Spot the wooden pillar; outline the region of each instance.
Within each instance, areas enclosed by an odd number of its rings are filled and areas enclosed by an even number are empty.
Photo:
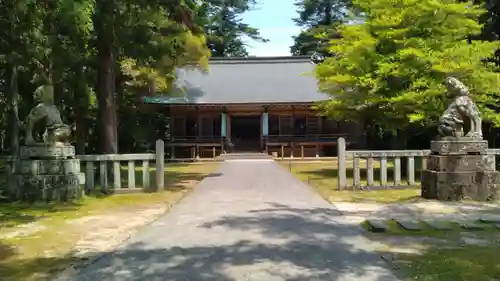
[[[226,114],[224,113],[224,109],[222,106],[221,111],[221,128],[220,132],[221,144],[221,154],[224,153],[226,153],[225,146],[225,142],[227,138],[227,123]]]
[[[231,115],[227,114],[226,115],[226,137],[229,139],[231,139]]]
[[[175,137],[178,133],[179,132],[175,131],[175,120],[171,110],[170,109],[169,125],[170,135],[170,139],[166,141],[169,143],[170,143],[171,147],[171,156],[170,154],[171,159],[175,159],[175,147],[174,145],[175,141]]]
[[[264,148],[264,149],[267,154],[267,138],[269,129],[269,125],[268,116],[267,107],[264,107],[264,111],[261,116],[261,148],[265,147]]]
[[[223,111],[221,114],[221,137],[227,137],[227,120],[226,115]]]
[[[196,117],[197,135],[197,139],[201,138],[202,134],[202,117],[199,112],[199,107],[196,107]]]
[[[319,115],[317,116],[318,120],[318,125],[317,129],[318,127],[318,132],[317,132],[319,135],[323,134],[323,116]]]
[[[292,105],[292,115],[291,120],[292,136],[292,140],[290,140],[290,146],[289,144],[290,150],[290,158],[293,158],[294,156],[294,149],[293,136],[295,136],[295,106]]]

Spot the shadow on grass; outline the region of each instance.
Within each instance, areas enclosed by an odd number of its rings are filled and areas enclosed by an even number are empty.
[[[317,280],[354,280],[393,281],[397,280],[388,269],[382,259],[364,242],[359,225],[339,222],[341,218],[338,212],[330,208],[304,208],[274,203],[268,203],[261,208],[255,209],[240,215],[223,216],[215,220],[206,220],[195,226],[208,242],[204,242],[202,237],[190,237],[193,233],[182,239],[184,229],[182,225],[168,226],[169,231],[165,232],[162,226],[139,233],[132,241],[116,250],[108,252],[95,262],[79,270],[79,274],[63,280],[81,281],[88,280],[167,280],[171,281],[192,280],[234,281],[239,280],[248,280],[249,275],[256,280],[312,281]],[[31,260],[31,263],[39,263],[43,260]],[[217,244],[208,241],[216,238]]]
[[[63,270],[68,266],[80,260],[72,257],[68,257],[66,258],[38,258],[34,260],[19,260],[14,263],[10,263],[0,260],[0,280],[10,281],[11,280],[21,281],[30,280],[50,280],[54,274]],[[35,274],[37,278],[33,278]]]
[[[9,258],[17,254],[17,252],[15,248],[13,246],[0,242],[0,262]],[[0,272],[1,273],[1,270]]]
[[[338,170],[333,168],[320,168],[320,169],[308,171],[304,171],[298,172],[304,175],[310,175],[312,179],[323,178],[328,179],[326,178],[336,179],[338,176]],[[395,175],[395,171],[391,168],[387,168],[387,181],[389,182],[394,181]],[[375,182],[380,181],[380,168],[373,168],[373,178]],[[367,169],[360,169],[360,181],[367,181]],[[352,179],[354,175],[354,170],[351,168],[346,168],[346,174],[348,179]],[[415,180],[420,179],[421,175],[421,170],[415,170]],[[408,178],[406,173],[401,173],[401,181],[407,181]],[[293,172],[293,166],[292,169]]]
[[[39,202],[31,204],[27,203],[11,202],[13,203],[0,203],[0,228],[7,228],[37,221],[46,217],[47,215],[55,213],[70,212],[79,209],[84,203],[76,201],[75,202],[55,203],[49,203]]]

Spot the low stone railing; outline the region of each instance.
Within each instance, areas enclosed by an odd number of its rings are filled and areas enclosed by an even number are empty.
[[[137,190],[136,185],[136,162],[141,162],[142,172],[142,184],[141,188],[144,190],[159,191],[163,190],[164,186],[164,143],[161,139],[156,142],[156,149],[155,153],[135,154],[111,154],[89,155],[78,155],[77,157],[80,161],[82,166],[82,170],[85,174],[85,188],[87,192],[91,191],[95,188],[97,179],[101,189],[108,190],[111,188],[115,191],[120,192],[121,190],[126,191]],[[155,177],[156,181],[155,186],[151,187],[150,172],[150,162],[155,161]],[[122,163],[127,162],[127,187],[122,186]],[[110,170],[113,175],[108,175]]]
[[[81,170],[85,175],[85,187],[86,193],[94,191],[97,184],[102,191],[114,191],[118,192],[139,191],[145,190],[150,191],[160,191],[164,189],[164,170],[165,166],[164,151],[164,144],[163,140],[157,140],[155,153],[133,154],[111,154],[89,155],[77,155],[76,157],[80,160]],[[18,158],[13,156],[2,156],[0,159],[4,164],[2,168],[7,178],[12,172],[12,163]],[[142,178],[142,184],[140,188],[136,188],[136,165],[137,161],[141,163],[142,170],[141,174]],[[122,164],[127,163],[126,175],[128,184],[125,186],[122,185]],[[154,162],[155,172],[155,182],[154,186],[151,185],[150,172],[149,172],[152,162]]]
[[[346,142],[344,138],[338,138],[338,185],[338,189],[352,188],[359,189],[386,188],[401,188],[415,186],[419,180],[418,175],[427,168],[427,163],[426,156],[430,154],[431,150],[346,150]],[[488,154],[500,155],[500,149],[488,149]],[[375,172],[376,168],[379,170],[377,174]],[[403,171],[403,166],[406,166],[405,171]],[[378,176],[378,180],[374,179]]]

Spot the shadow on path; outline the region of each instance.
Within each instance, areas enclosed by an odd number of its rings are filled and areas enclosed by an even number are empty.
[[[359,225],[343,222],[337,211],[326,208],[300,209],[281,204],[269,203],[269,208],[252,210],[244,216],[226,216],[216,220],[198,225],[197,228],[214,233],[233,232],[243,233],[241,239],[212,242],[205,241],[203,235],[189,246],[159,247],[157,242],[153,245],[140,239],[106,255],[81,271],[75,281],[92,280],[142,280],[195,281],[199,280],[228,281],[258,280],[269,281],[275,280],[298,281],[327,280],[360,280],[381,281],[398,280],[387,270],[383,261],[368,245],[369,241],[361,235]],[[167,232],[164,239],[170,239]]]

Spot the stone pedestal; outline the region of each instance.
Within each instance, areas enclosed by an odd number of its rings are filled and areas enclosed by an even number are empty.
[[[436,199],[446,201],[456,201],[466,199],[481,201],[498,200],[500,193],[500,172],[495,171],[495,155],[487,155],[488,142],[484,140],[462,137],[464,138],[452,138],[439,140],[431,142],[431,150],[432,154],[428,156],[427,165],[427,170],[423,171],[421,186],[421,196],[428,199]]]
[[[35,201],[39,200],[48,201],[66,201],[79,198],[82,196],[84,180],[85,180],[84,174],[80,172],[80,164],[79,160],[75,158],[75,150],[73,146],[25,146],[20,148],[20,152],[19,159],[14,162],[12,168],[12,177],[10,181],[12,194],[15,200],[28,201]]]

